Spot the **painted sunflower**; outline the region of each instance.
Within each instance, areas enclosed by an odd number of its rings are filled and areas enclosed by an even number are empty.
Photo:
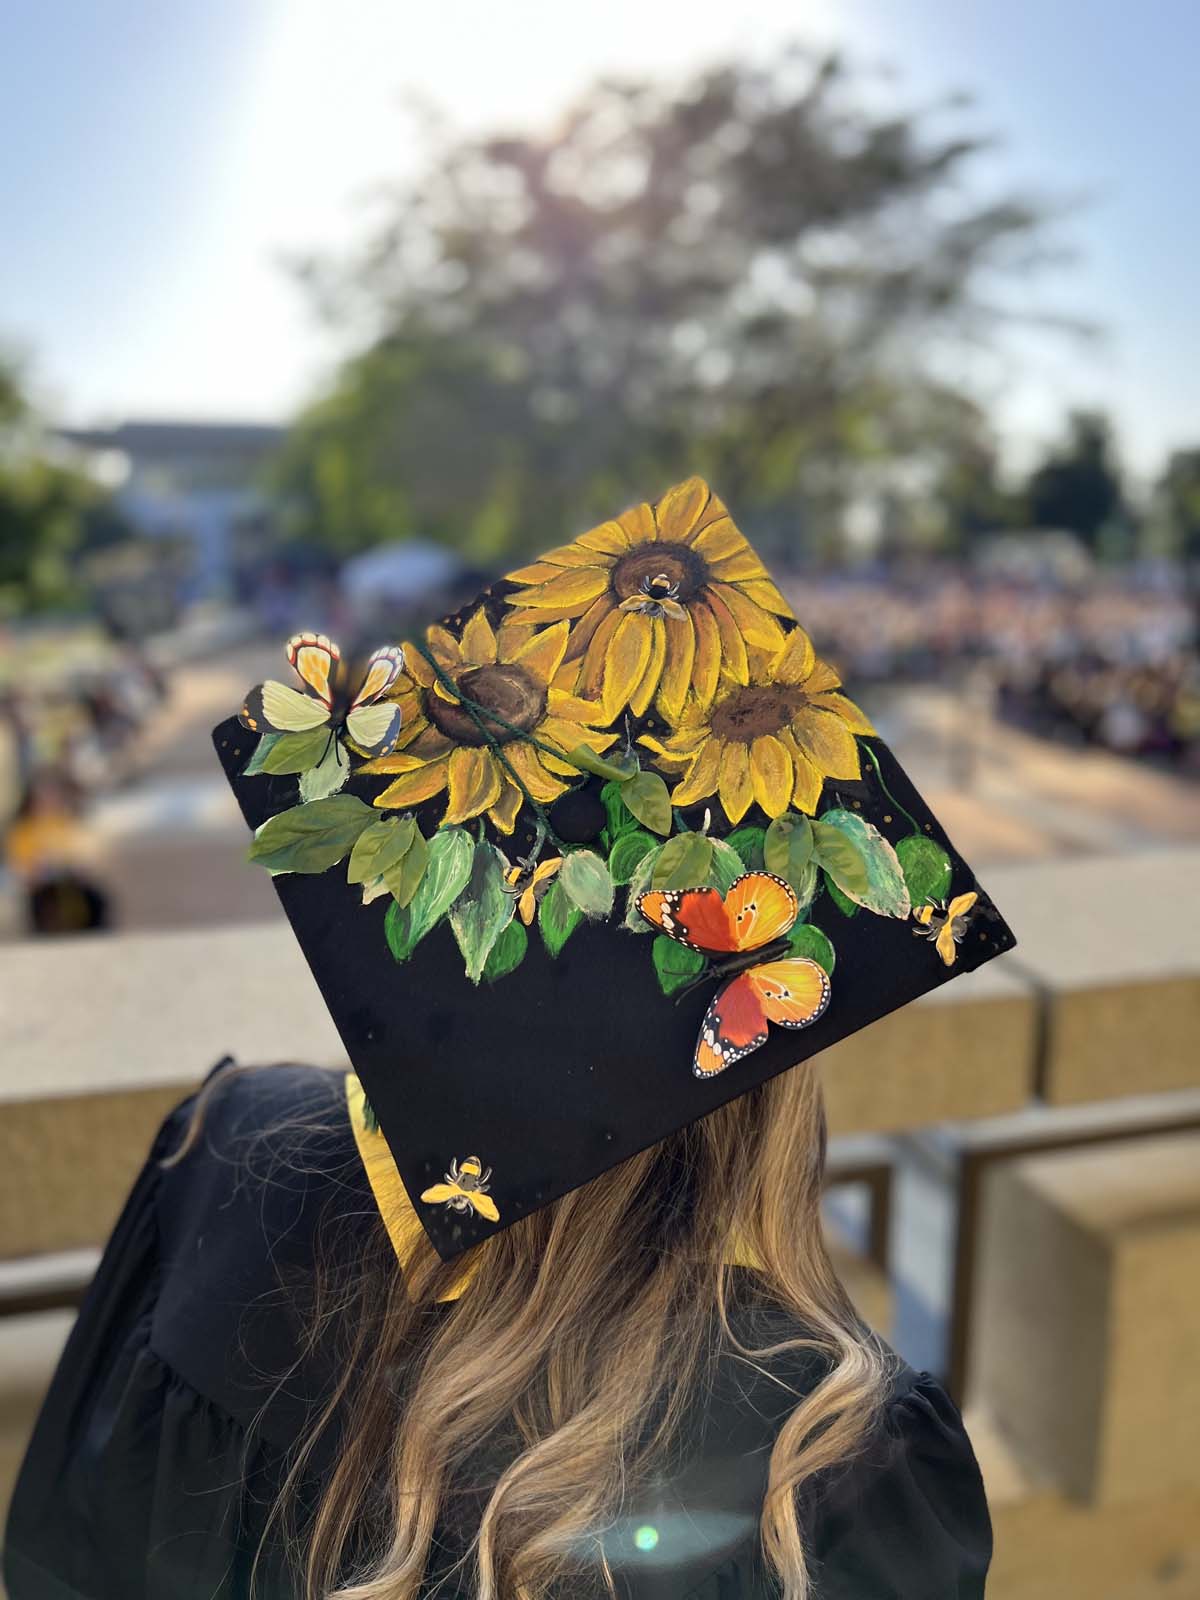
[[[703,711],[712,705],[723,673],[741,685],[750,684],[747,647],[776,652],[785,638],[777,617],[792,618],[792,611],[720,501],[700,478],[694,477],[668,491],[656,505],[640,504],[507,577],[524,588],[510,597],[515,625],[527,626],[567,620],[574,623],[565,661],[579,664],[573,687],[582,697],[600,699],[604,721],[612,722],[627,705],[639,717],[653,704],[668,723],[678,721],[690,696]]]
[[[496,632],[481,608],[470,617],[459,640],[443,626],[432,626],[426,633],[427,649],[461,694],[504,719],[489,726],[505,760],[500,759],[472,714],[438,680],[428,661],[411,645],[406,652],[407,675],[391,696],[400,705],[404,722],[396,750],[360,768],[367,775],[388,775],[396,778],[373,802],[380,808],[409,808],[448,790],[444,824],[458,824],[485,813],[502,833],[511,834],[524,796],[505,766],[507,762],[537,802],[550,804],[580,776],[578,769],[534,744],[534,740],[566,752],[581,744],[601,753],[618,737],[593,725],[602,719],[599,707],[553,685],[568,644],[569,626],[565,621],[531,634],[528,629],[503,626]]]
[[[814,814],[826,779],[849,781],[861,777],[856,735],[874,732],[861,710],[838,690],[840,681],[829,665],[816,657],[809,635],[797,626],[772,655],[752,653],[750,682],[725,682],[709,708],[692,703],[664,741],[647,734],[639,742],[654,752],[663,768],[680,773],[682,780],[672,792],[672,804],[684,807],[716,794],[731,824],[738,824],[754,802],[771,818],[792,807]]]

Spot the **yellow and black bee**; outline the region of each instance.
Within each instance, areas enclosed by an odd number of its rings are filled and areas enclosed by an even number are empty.
[[[978,899],[978,893],[973,891],[952,898],[947,908],[933,902],[914,908],[913,916],[920,926],[914,930],[918,935],[935,941],[937,951],[945,965],[953,966],[957,955],[957,946],[965,936],[972,912]]]
[[[445,1204],[448,1208],[461,1213],[476,1212],[493,1223],[499,1220],[498,1208],[488,1192],[491,1169],[484,1169],[478,1156],[468,1156],[460,1163],[453,1158],[443,1183],[435,1184],[421,1194],[422,1202]]]

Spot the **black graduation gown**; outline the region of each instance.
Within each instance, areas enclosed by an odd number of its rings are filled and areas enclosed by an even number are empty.
[[[230,1078],[211,1103],[202,1145],[178,1166],[164,1171],[159,1160],[177,1146],[190,1108],[185,1104],[165,1122],[111,1239],[45,1402],[14,1494],[3,1567],[10,1600],[245,1600],[251,1566],[293,1446],[330,1380],[321,1351],[299,1363],[282,1388],[276,1380],[296,1359],[296,1295],[285,1285],[312,1265],[315,1235],[333,1215],[365,1239],[382,1228],[353,1140],[339,1076],[306,1068],[272,1068]],[[900,1364],[879,1426],[867,1449],[807,1493],[803,1511],[817,1600],[971,1600],[982,1595],[992,1538],[979,1471],[957,1412],[935,1381]],[[604,1540],[619,1592],[629,1600],[763,1600],[775,1593],[758,1550],[758,1519],[771,1443],[784,1415],[817,1374],[791,1367],[766,1377],[723,1357],[715,1384],[697,1405],[702,1420],[672,1477],[648,1489]],[[278,1600],[296,1593],[278,1548],[268,1543],[256,1576],[255,1594]],[[328,1126],[303,1132],[301,1159],[257,1135],[315,1112]],[[327,1452],[318,1453],[303,1490],[317,1496]]]

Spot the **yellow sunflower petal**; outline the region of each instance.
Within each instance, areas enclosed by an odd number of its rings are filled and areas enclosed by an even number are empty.
[[[463,660],[467,665],[475,667],[495,664],[497,658],[497,643],[495,633],[484,611],[480,608],[470,618],[462,631],[461,646]]]
[[[540,560],[509,572],[505,576],[506,581],[524,584],[539,584],[558,576],[561,569],[548,561]]]
[[[457,747],[449,757],[448,780],[449,797],[443,824],[460,823],[478,815],[496,803],[501,797],[501,770],[490,750],[483,747]]]
[[[644,502],[623,512],[618,520],[628,536],[631,544],[656,540],[658,536],[657,526],[651,506]]]
[[[640,683],[630,697],[629,704],[634,715],[639,717],[645,714],[658,687],[666,656],[666,625],[663,618],[651,618],[651,649],[649,659]]]
[[[554,609],[570,610],[574,614],[580,614],[608,588],[609,570],[599,567],[585,567],[562,571],[558,576],[522,593],[519,598],[520,607],[541,610]]]
[[[549,774],[542,765],[534,748],[527,743],[515,741],[503,747],[504,754],[534,799],[543,804],[551,802],[566,790],[567,784]]]
[[[691,766],[695,758],[694,753],[672,751],[651,736],[645,735],[638,738],[638,744],[652,750],[655,755],[655,765],[668,772],[682,774]]]
[[[726,516],[711,523],[691,540],[692,547],[709,562],[713,563],[739,553],[748,548],[746,540],[730,517]]]
[[[790,804],[794,782],[793,764],[790,754],[781,742],[772,735],[763,735],[755,739],[750,752],[750,769],[754,798],[763,811],[772,817],[780,817]]]
[[[574,745],[582,743],[596,751],[607,750],[619,736],[615,730],[596,728],[582,725],[547,715],[536,729],[536,737],[553,746],[560,746],[565,750],[570,750]]]
[[[689,538],[688,542],[694,544],[702,532],[714,523],[728,517],[728,512],[723,500],[710,490],[708,502],[696,523]]]
[[[720,676],[721,660],[721,640],[716,620],[709,608],[701,601],[691,607],[690,612],[695,632],[695,651],[692,675],[692,690],[699,708],[704,712],[711,706]]]
[[[514,829],[516,818],[524,799],[519,789],[505,773],[502,782],[501,796],[488,811],[488,817],[502,834],[511,835]]]
[[[567,647],[570,629],[567,621],[561,621],[527,638],[504,659],[509,663],[518,663],[541,682],[548,685],[561,664]]]
[[[602,701],[605,722],[611,722],[625,706],[643,678],[650,660],[653,644],[651,618],[641,613],[623,613],[620,618],[606,654],[602,691]],[[599,635],[599,630],[591,648],[594,649]]]
[[[733,617],[721,599],[710,589],[706,597],[708,608],[716,619],[721,645],[723,671],[744,686],[749,680],[747,657],[744,639]]]
[[[548,690],[547,705],[548,714],[556,718],[583,725],[603,723],[602,707],[596,702],[584,699],[552,685]]]
[[[792,804],[807,814],[814,815],[822,794],[824,779],[788,732],[783,731],[778,736],[792,758],[794,773],[794,784],[792,796]]]
[[[737,586],[714,582],[709,585],[710,592],[720,598],[730,612],[748,647],[754,647],[765,650],[772,654],[780,648],[784,639],[783,631],[773,616],[750,601]]]
[[[544,554],[540,559],[555,566],[568,568],[585,567],[594,567],[608,564],[597,559],[599,553],[580,541],[576,541],[556,548]]]
[[[839,693],[824,692],[815,694],[809,693],[810,704],[821,709],[831,712],[840,718],[851,731],[858,734],[873,735],[875,730],[863,711],[847,697]]]
[[[617,557],[630,547],[631,539],[625,528],[615,520],[610,520],[590,530],[579,537],[576,542],[580,545],[599,554]]]
[[[445,785],[447,780],[448,758],[443,759],[401,776],[373,800],[374,806],[384,809],[412,807],[437,794]]]
[[[776,615],[792,620],[794,616],[792,608],[773,582],[766,578],[746,580],[739,580],[738,586],[747,597],[761,608]],[[717,574],[722,580],[726,580],[726,573]]]
[[[655,509],[659,539],[670,541],[685,541],[691,533],[708,503],[710,490],[702,478],[695,476],[673,487],[660,499]]]
[[[720,738],[712,737],[700,749],[684,779],[672,792],[672,804],[678,806],[691,805],[711,795],[716,791],[722,766],[721,758],[725,747]]]
[[[792,719],[791,731],[799,747],[826,777],[848,780],[860,777],[860,760],[855,736],[836,714],[806,705],[800,708]]]
[[[668,723],[675,724],[681,716],[692,676],[695,653],[695,632],[690,613],[679,619],[672,619],[666,622],[666,656],[659,684],[657,705],[660,713]]]
[[[807,680],[815,662],[815,652],[810,638],[802,628],[797,627],[788,634],[784,644],[777,653],[772,663],[770,674],[772,681],[792,685],[804,684]]]
[[[448,630],[439,624],[434,624],[427,630],[426,641],[427,647],[434,658],[443,669],[451,672],[460,667],[462,663],[462,654],[460,644]]]
[[[612,638],[625,615],[614,606],[596,627],[584,656],[574,691],[585,698],[598,698],[604,681],[607,652]]]
[[[745,581],[767,578],[766,568],[754,550],[743,539],[740,548],[717,560],[710,562],[710,567],[714,575],[724,582]]]
[[[718,790],[722,806],[730,822],[736,825],[743,817],[755,798],[750,772],[749,749],[745,744],[730,742],[725,744],[721,758]]]
[[[566,660],[578,659],[583,656],[597,628],[613,608],[613,597],[607,592],[600,596],[574,624],[571,631],[566,654]]]
[[[407,674],[418,685],[423,688],[430,688],[434,681],[434,673],[428,661],[410,642],[404,645],[406,669]]]
[[[840,687],[841,680],[833,667],[823,659],[818,657],[805,682],[805,690],[811,696]]]

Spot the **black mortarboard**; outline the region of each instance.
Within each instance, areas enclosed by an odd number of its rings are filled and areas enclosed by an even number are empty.
[[[268,868],[424,1229],[447,1259],[754,1086],[953,977],[1012,947],[1013,936],[861,710],[848,698],[722,503],[695,478],[515,570],[460,612],[351,671],[324,635],[299,635],[287,645],[295,684],[262,683],[213,739],[255,839],[250,856]]]

